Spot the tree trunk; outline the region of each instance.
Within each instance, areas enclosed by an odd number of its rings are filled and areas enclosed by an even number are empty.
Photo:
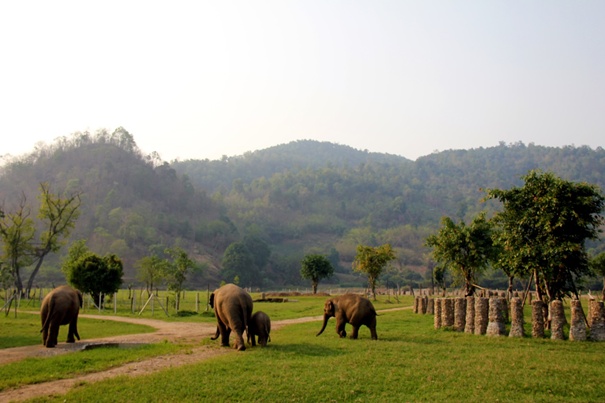
[[[25,292],[26,297],[29,299],[30,292],[33,286],[33,283],[36,276],[43,262],[44,258],[48,252],[49,251],[42,251],[40,255],[38,256],[38,260],[34,269],[29,278]]]

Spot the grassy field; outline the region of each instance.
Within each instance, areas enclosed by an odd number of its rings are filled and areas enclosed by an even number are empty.
[[[117,378],[93,384],[83,384],[64,396],[42,399],[36,401],[132,401],[137,402],[198,401],[321,402],[327,401],[344,402],[464,401],[469,402],[501,401],[546,402],[605,402],[605,388],[602,383],[602,373],[605,366],[605,343],[554,341],[543,339],[475,336],[448,330],[433,330],[433,316],[415,314],[408,309],[382,312],[378,319],[378,341],[371,341],[368,328],[362,328],[359,340],[339,339],[334,330],[335,320],[331,320],[323,335],[315,336],[322,322],[311,322],[285,326],[272,332],[272,341],[267,348],[250,348],[245,351],[221,355],[199,363],[135,378]],[[273,320],[320,315],[325,297],[292,297],[296,302],[255,304],[255,309],[267,312]],[[378,310],[412,305],[410,296],[399,303],[382,296],[376,304]],[[195,315],[177,320],[211,320],[209,316]]]

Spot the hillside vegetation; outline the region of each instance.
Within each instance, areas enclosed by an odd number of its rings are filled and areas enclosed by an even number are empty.
[[[363,286],[366,281],[350,271],[357,244],[378,245],[390,242],[397,252],[397,262],[380,279],[390,286],[416,285],[427,280],[428,249],[423,245],[427,236],[437,230],[442,215],[467,221],[482,210],[493,212],[499,205],[482,202],[486,188],[507,188],[521,185],[520,177],[532,169],[550,171],[567,180],[589,182],[605,188],[605,152],[602,148],[574,147],[553,148],[520,143],[468,150],[453,150],[436,153],[411,161],[399,156],[356,150],[348,146],[308,140],[298,141],[219,160],[194,160],[163,162],[157,154],[143,155],[128,132],[121,127],[113,132],[77,133],[4,164],[0,177],[0,192],[4,208],[9,210],[23,193],[35,205],[39,182],[48,182],[56,193],[76,189],[82,192],[82,212],[70,240],[86,239],[89,248],[98,254],[115,253],[125,261],[126,284],[136,283],[136,262],[153,248],[180,246],[205,268],[188,279],[189,286],[215,286],[221,281],[221,261],[225,250],[232,242],[254,239],[269,246],[270,256],[253,285],[267,289],[288,286],[310,286],[299,275],[301,258],[308,253],[324,253],[336,267],[336,276],[327,282],[330,286]],[[54,259],[48,259],[38,279],[41,284],[64,282],[59,263],[67,251],[65,246]],[[602,250],[601,243],[589,246]]]

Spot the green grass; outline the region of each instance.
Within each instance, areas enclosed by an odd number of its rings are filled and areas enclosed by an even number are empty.
[[[378,318],[378,341],[371,341],[368,328],[361,328],[359,340],[339,339],[335,332],[335,320],[331,319],[325,332],[319,337],[314,336],[322,325],[319,321],[286,326],[272,331],[272,341],[267,348],[250,348],[242,353],[233,351],[193,365],[164,370],[154,374],[135,378],[121,377],[90,384],[81,384],[65,396],[47,397],[35,401],[131,401],[135,402],[192,401],[339,402],[463,401],[468,402],[500,401],[547,402],[582,402],[605,401],[605,390],[602,386],[602,371],[605,366],[604,343],[556,341],[546,339],[494,337],[470,335],[445,329],[433,330],[433,315],[418,315],[409,310],[382,312]],[[325,297],[296,296],[285,303],[255,303],[254,310],[267,312],[273,320],[321,315]],[[41,359],[37,368],[26,362],[21,363],[24,372],[16,378],[28,379],[62,365],[52,361],[63,357]],[[375,304],[377,310],[413,305],[413,298],[408,296],[396,303],[381,296]],[[214,321],[213,317],[200,314],[182,317],[159,315],[155,310],[155,319],[198,321]],[[75,368],[83,361],[97,361],[96,357],[83,360],[80,352],[69,356],[74,362],[64,367]],[[161,345],[149,347],[145,354],[163,354]],[[109,366],[134,359],[121,354]],[[526,308],[526,334],[529,334],[529,312]],[[202,341],[218,349],[218,342]],[[9,368],[7,373],[20,373],[14,368]],[[9,378],[3,371],[0,377]]]
[[[165,343],[150,345],[143,345],[127,348],[103,347],[47,358],[28,358],[24,360],[0,366],[0,391],[13,387],[68,378],[88,373],[102,371],[129,362],[140,360],[148,357],[171,353],[184,347]]]
[[[39,315],[27,313],[19,313],[15,319],[13,312],[7,316],[0,314],[0,349],[5,348],[42,344],[42,336],[40,332],[41,326]],[[156,330],[148,326],[118,322],[102,319],[96,319],[78,318],[78,332],[83,340],[125,334],[146,333],[155,331]],[[65,342],[67,336],[68,326],[60,326],[58,342]]]
[[[545,402],[585,402],[605,400],[605,390],[602,386],[602,370],[605,365],[602,343],[559,341],[479,336],[444,330],[433,330],[433,316],[413,314],[411,310],[384,312],[378,319],[378,341],[372,341],[368,330],[362,327],[359,340],[339,339],[335,332],[332,318],[325,333],[316,338],[320,322],[291,325],[272,332],[272,341],[267,348],[256,348],[219,356],[200,363],[137,378],[117,378],[79,387],[64,396],[44,399],[40,401],[130,401],[139,402],[188,401],[345,402],[463,401],[467,402],[504,401]]]

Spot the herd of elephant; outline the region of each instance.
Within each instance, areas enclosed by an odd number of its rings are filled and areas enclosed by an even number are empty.
[[[253,300],[249,293],[235,284],[226,284],[213,292],[210,297],[210,305],[214,310],[217,321],[217,329],[215,335],[210,339],[215,340],[221,337],[221,346],[229,346],[230,336],[233,331],[235,338],[234,348],[241,351],[246,349],[243,335],[246,331],[248,344],[256,347],[258,336],[258,345],[265,347],[270,340],[271,321],[268,315],[262,311],[258,311],[253,314]],[[69,325],[67,342],[72,343],[80,339],[77,328],[77,319],[83,300],[81,292],[68,286],[60,286],[51,291],[43,300],[41,307],[41,315],[43,342],[44,346],[51,348],[56,346],[60,325]],[[342,339],[347,335],[345,327],[348,322],[353,328],[350,338],[357,339],[359,329],[363,324],[370,329],[372,339],[377,340],[376,325],[376,318],[377,314],[372,303],[365,297],[355,294],[346,294],[326,300],[324,307],[323,325],[317,336],[323,333],[330,318],[336,317],[336,332]]]

